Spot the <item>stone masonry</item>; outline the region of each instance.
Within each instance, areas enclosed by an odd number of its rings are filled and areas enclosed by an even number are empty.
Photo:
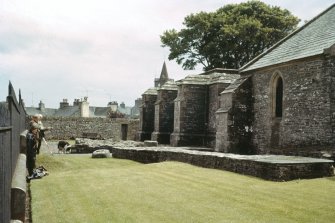
[[[220,102],[221,106],[219,110],[216,112],[217,122],[216,142],[215,151],[230,153],[245,154],[254,154],[253,147],[251,140],[252,134],[252,129],[253,113],[252,108],[251,85],[251,78],[247,76],[239,79],[224,90],[221,94]]]
[[[213,148],[215,144],[216,120],[215,113],[219,107],[219,93],[223,90],[239,77],[237,71],[224,69],[215,69],[199,75],[190,75],[183,79],[177,82],[178,88],[178,95],[175,101],[174,131],[171,135],[171,146],[208,146]]]
[[[113,120],[105,118],[92,118],[70,117],[43,117],[43,123],[45,127],[52,127],[53,129],[49,131],[46,131],[46,140],[58,140],[63,139],[68,140],[82,137],[84,133],[95,133],[99,134],[102,138],[111,139],[117,141],[121,140],[122,134],[122,125],[128,125],[127,140],[136,140],[136,132],[137,134],[139,119],[113,119]]]
[[[155,103],[155,112],[154,127],[154,131],[150,139],[156,141],[161,144],[170,144],[170,135],[173,131],[174,109],[174,100],[177,96],[177,86],[174,81],[167,81],[164,85],[157,90],[158,92],[157,100]]]
[[[138,135],[138,140],[141,141],[147,140],[151,140],[151,135],[154,130],[155,109],[155,103],[157,99],[157,88],[150,88],[142,94],[142,104],[140,107],[140,119]]]
[[[293,147],[297,148],[308,147],[332,147],[334,144],[334,137],[332,125],[332,113],[331,106],[334,102],[330,97],[332,93],[331,84],[332,72],[325,72],[326,67],[322,66],[327,63],[320,57],[307,60],[289,63],[263,70],[255,75],[253,75],[254,103],[255,116],[253,126],[253,143],[256,147],[258,153],[271,153],[276,151],[281,148],[286,148]],[[279,118],[274,117],[269,105],[273,99],[271,95],[271,85],[272,77],[278,73],[282,78],[284,85],[283,117]],[[300,78],[303,73],[304,78]]]

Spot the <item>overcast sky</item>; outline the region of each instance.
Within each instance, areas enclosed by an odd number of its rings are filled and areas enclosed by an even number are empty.
[[[154,77],[159,77],[164,60],[166,61],[169,77],[178,80],[189,74],[201,73],[201,67],[194,71],[185,71],[176,62],[167,60],[169,52],[167,48],[162,48],[159,36],[166,30],[174,28],[181,29],[184,16],[202,11],[211,12],[228,3],[238,3],[243,1],[231,0],[126,0],[0,0],[0,102],[5,100],[8,92],[7,88],[10,80],[17,93],[20,88],[26,106],[37,106],[41,99],[48,108],[58,108],[60,100],[67,98],[71,104],[75,98],[82,98],[87,96],[91,106],[106,106],[109,101],[125,102],[127,106],[133,106],[136,98],[140,97],[145,90],[153,86]],[[265,3],[282,7],[287,9],[302,20],[309,20],[333,4],[333,0],[266,0]]]

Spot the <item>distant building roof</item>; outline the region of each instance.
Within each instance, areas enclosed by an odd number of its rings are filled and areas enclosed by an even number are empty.
[[[46,108],[42,110],[38,109],[40,108],[32,107],[27,107],[25,108],[28,116],[29,115],[31,116],[35,114],[42,114],[44,116],[54,116],[54,113],[55,115],[57,109],[50,108]]]
[[[79,117],[81,116],[80,107],[78,106],[68,106],[57,109],[47,108],[43,109],[32,107],[26,107],[26,111],[28,115],[41,114],[44,116],[63,117]],[[89,117],[106,117],[109,111],[110,111],[110,107],[96,107],[90,106],[89,109]],[[131,107],[129,107],[121,108],[120,106],[116,109],[120,112],[126,115],[131,115]]]
[[[251,61],[243,67],[241,69],[242,72],[256,69],[268,66],[282,63],[294,60],[322,54],[325,49],[331,47],[335,42],[335,3],[333,5],[320,14],[297,30],[286,37],[280,41],[272,47]]]
[[[92,106],[89,107],[90,111],[90,117],[106,117],[107,114],[110,109],[109,107],[90,107]]]

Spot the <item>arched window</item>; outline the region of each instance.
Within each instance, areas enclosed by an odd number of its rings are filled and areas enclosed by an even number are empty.
[[[276,77],[275,88],[275,111],[275,117],[282,117],[283,103],[283,81],[281,77],[279,75],[277,79]]]
[[[281,118],[283,115],[283,110],[284,84],[283,77],[280,71],[276,71],[272,76],[271,80],[270,81],[270,96],[271,102],[270,100],[271,111],[272,117],[277,118]]]

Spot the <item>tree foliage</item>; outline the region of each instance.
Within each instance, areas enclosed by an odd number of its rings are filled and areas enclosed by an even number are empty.
[[[170,47],[169,59],[177,61],[185,69],[194,69],[196,65],[201,64],[206,71],[217,67],[232,68],[239,68],[294,30],[297,26],[300,20],[294,16],[287,10],[279,7],[267,5],[261,1],[253,1],[237,4],[228,4],[214,12],[202,12],[185,16],[183,24],[186,27],[178,31],[175,29],[165,31],[161,36],[162,47]]]

